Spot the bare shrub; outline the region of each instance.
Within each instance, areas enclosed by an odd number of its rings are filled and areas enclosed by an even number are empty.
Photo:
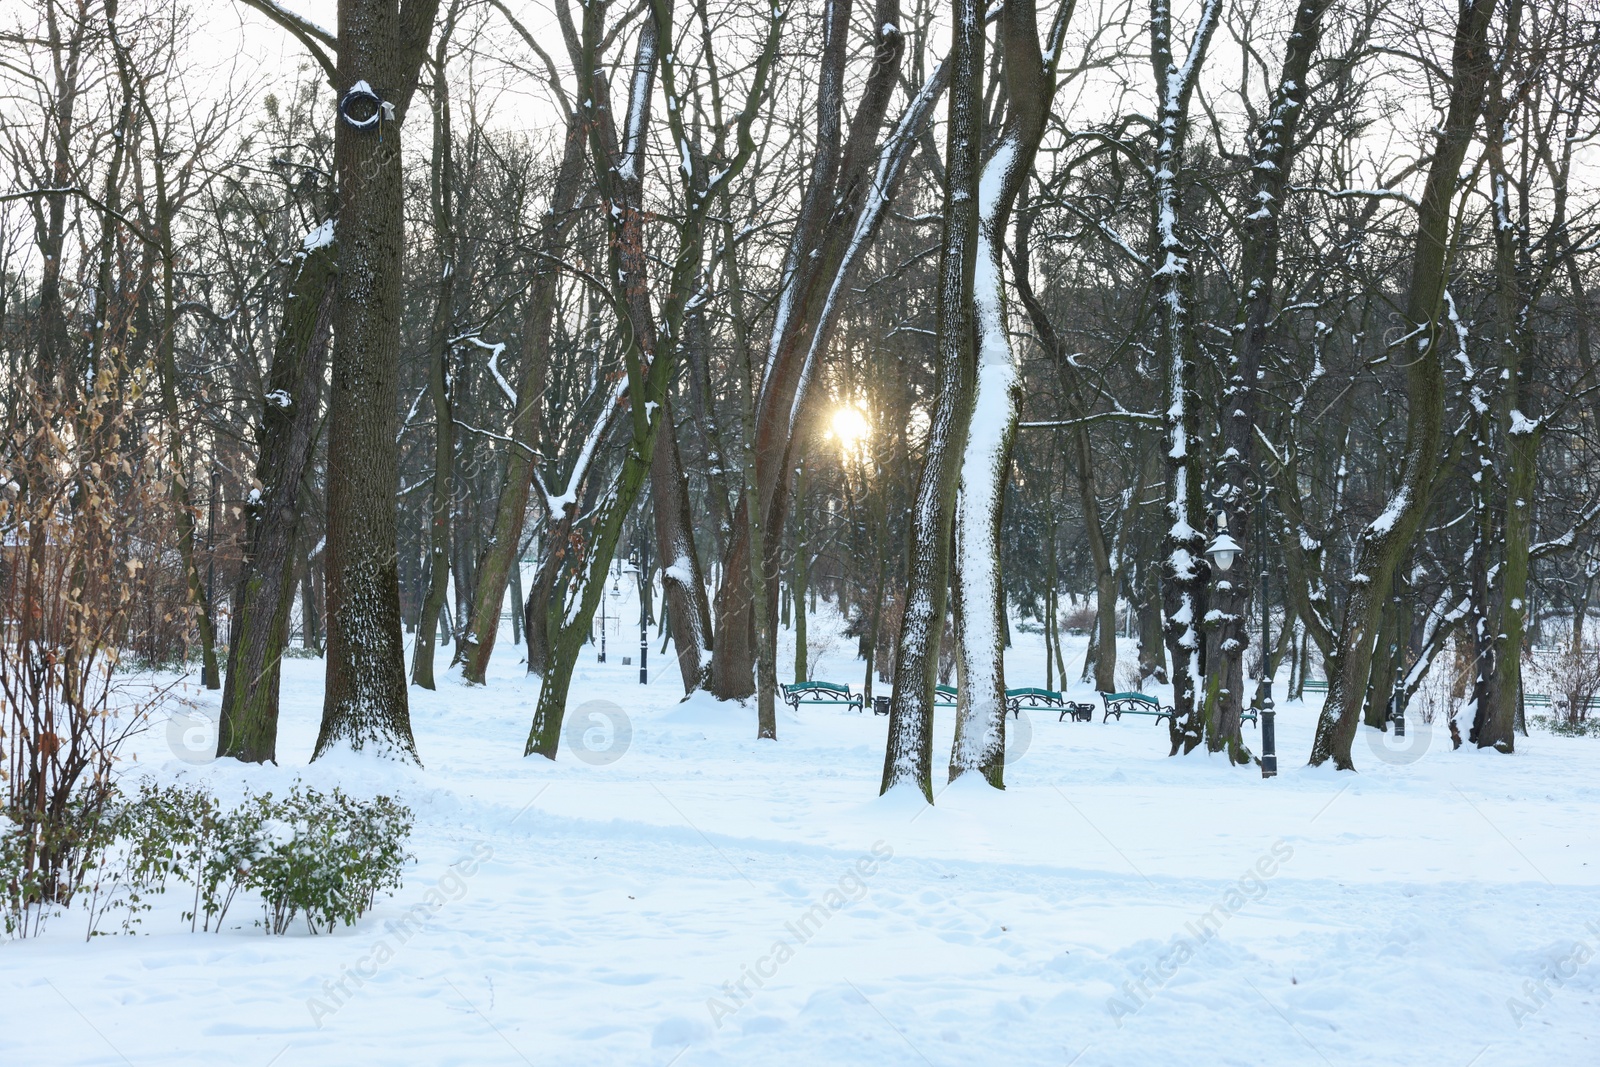
[[[1095,604],[1091,601],[1087,601],[1082,605],[1069,608],[1062,617],[1061,625],[1065,632],[1076,634],[1087,634],[1092,632],[1095,626],[1098,613]]]
[[[0,441],[0,679],[0,907],[7,933],[35,935],[49,912],[71,902],[104,844],[107,808],[116,790],[112,775],[119,746],[141,726],[158,693],[115,676],[119,646],[135,607],[156,599],[141,575],[140,546],[153,521],[160,525],[167,499],[157,480],[136,461],[140,441],[131,429],[140,382],[109,358],[91,389],[75,403],[50,404],[48,387],[24,378],[22,395],[29,399]]]
[[[1600,693],[1600,654],[1593,650],[1574,649],[1571,645],[1552,656],[1541,657],[1529,674],[1548,690],[1552,709],[1557,719],[1569,725],[1576,725],[1587,720],[1591,705]]]

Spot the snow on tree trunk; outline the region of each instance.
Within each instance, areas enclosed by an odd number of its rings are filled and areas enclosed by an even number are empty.
[[[1265,488],[1256,478],[1258,370],[1275,308],[1276,283],[1279,264],[1280,220],[1292,166],[1300,147],[1296,137],[1307,89],[1307,74],[1320,42],[1322,17],[1332,0],[1306,0],[1297,10],[1281,73],[1266,115],[1257,130],[1244,217],[1239,276],[1243,284],[1222,396],[1224,453],[1219,472],[1221,484],[1216,494],[1220,507],[1235,518],[1229,531],[1241,547],[1233,569],[1217,581],[1203,720],[1208,751],[1225,751],[1232,763],[1248,762],[1241,735],[1244,688],[1243,655],[1249,638],[1246,619],[1251,603],[1251,581],[1260,571],[1259,553],[1266,551],[1250,513]]]
[[[911,552],[905,609],[899,636],[881,792],[903,785],[915,786],[931,804],[933,702],[947,601],[953,513],[976,373],[973,290],[978,244],[980,159],[985,39],[982,11],[975,0],[954,0],[943,219],[937,294],[937,392],[930,420],[924,464],[916,489],[911,518]]]
[[[1006,481],[1017,420],[1018,366],[1004,323],[1000,236],[995,230],[1001,170],[1011,167],[1019,151],[1014,137],[1003,140],[980,182],[980,217],[974,286],[975,316],[978,339],[978,362],[973,409],[963,459],[955,519],[955,549],[958,560],[958,649],[961,684],[949,771],[951,781],[969,771],[981,772],[992,785],[1002,789],[1006,706],[1004,672],[1004,593],[1001,580],[1000,535]]]
[[[652,461],[651,492],[657,553],[662,565],[663,585],[671,632],[685,693],[699,689],[708,675],[710,664],[710,606],[694,540],[694,520],[688,493],[688,482],[682,466],[670,399],[664,397],[661,426]]]
[[[1000,539],[1005,490],[1017,420],[1020,366],[1008,334],[1003,277],[1002,245],[1013,204],[1031,171],[1054,93],[1054,71],[1067,16],[1058,15],[1047,51],[1040,48],[1033,0],[1010,0],[1001,14],[1000,37],[1009,112],[1002,136],[984,167],[978,185],[978,213],[972,294],[977,351],[973,403],[962,462],[954,527],[959,579],[958,643],[961,683],[949,773],[952,780],[969,771],[981,772],[993,787],[1003,788],[1005,717],[1004,649],[1006,644],[1004,591],[1001,580]]]
[[[1203,740],[1196,702],[1201,686],[1201,625],[1210,568],[1206,560],[1199,447],[1199,412],[1196,391],[1197,347],[1192,316],[1193,288],[1189,251],[1180,234],[1182,151],[1187,130],[1189,100],[1219,16],[1221,0],[1204,0],[1191,44],[1181,67],[1176,64],[1172,38],[1173,22],[1169,0],[1150,0],[1152,57],[1159,107],[1154,174],[1154,232],[1158,251],[1154,287],[1157,303],[1156,353],[1165,375],[1167,395],[1167,529],[1164,543],[1163,596],[1166,618],[1165,637],[1172,660],[1175,717],[1168,723],[1173,754],[1190,751]]]
[[[1479,489],[1494,501],[1490,512],[1500,525],[1500,557],[1489,602],[1492,673],[1471,734],[1476,745],[1508,753],[1514,751],[1517,714],[1522,704],[1524,639],[1527,629],[1530,559],[1538,448],[1544,421],[1524,414],[1522,406],[1535,399],[1522,390],[1536,342],[1529,326],[1530,311],[1538,298],[1528,230],[1527,181],[1513,181],[1505,157],[1505,145],[1512,136],[1514,107],[1511,87],[1502,83],[1508,66],[1520,61],[1522,0],[1510,0],[1506,20],[1503,60],[1495,65],[1486,150],[1490,172],[1495,229],[1496,319],[1495,351],[1499,358],[1498,393],[1492,417],[1500,445],[1500,463],[1483,466]],[[1522,202],[1522,210],[1513,218],[1513,188]]]

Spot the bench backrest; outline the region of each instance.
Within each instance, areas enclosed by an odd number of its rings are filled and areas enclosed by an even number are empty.
[[[821,681],[806,681],[792,684],[784,687],[789,692],[822,692],[850,696],[850,686]]]
[[[1153,706],[1159,706],[1159,701],[1155,698],[1148,695],[1136,692],[1101,694],[1109,701],[1129,701],[1143,703]]]
[[[1058,700],[1062,696],[1059,692],[1037,687],[1022,687],[1006,690],[1006,697],[1035,697]]]
[[[943,696],[953,697],[957,696],[957,689],[953,686],[940,684],[935,686],[936,695]]]

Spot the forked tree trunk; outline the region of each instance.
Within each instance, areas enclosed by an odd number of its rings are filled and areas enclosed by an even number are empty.
[[[700,276],[705,228],[711,208],[748,163],[755,146],[749,130],[766,101],[780,38],[781,9],[772,9],[763,46],[753,65],[749,92],[735,122],[737,150],[700,188],[690,175],[685,175],[687,204],[664,304],[661,333],[667,341],[658,349],[648,290],[649,253],[644,242],[643,176],[650,103],[659,69],[665,97],[676,100],[675,59],[657,46],[672,39],[672,7],[669,0],[653,0],[641,29],[622,138],[611,122],[603,73],[595,69],[605,5],[595,2],[585,6],[580,54],[575,56],[592,163],[603,200],[610,240],[609,268],[613,300],[621,312],[630,438],[621,467],[593,519],[583,552],[561,571],[546,614],[551,661],[541,689],[525,753],[555,758],[573,667],[604,589],[604,579],[624,523],[650,470],[671,382],[678,363],[683,319],[693,281]],[[674,106],[667,116],[677,138],[682,139],[682,116]]]
[[[1445,389],[1442,358],[1444,297],[1448,272],[1453,194],[1477,123],[1490,66],[1486,39],[1496,0],[1467,0],[1460,6],[1452,56],[1450,101],[1444,123],[1437,131],[1433,156],[1418,208],[1408,295],[1402,321],[1406,331],[1394,354],[1406,367],[1408,410],[1400,485],[1382,514],[1360,534],[1354,572],[1361,580],[1353,584],[1337,636],[1335,662],[1309,762],[1316,766],[1331,760],[1340,770],[1354,770],[1351,751],[1370,674],[1373,645],[1395,571],[1421,524],[1440,453]]]
[[[923,469],[919,477],[911,515],[911,554],[905,607],[899,635],[881,791],[912,784],[932,803],[932,709],[946,612],[954,509],[976,375],[976,358],[973,289],[978,250],[980,161],[985,35],[982,11],[975,0],[953,0],[952,37],[943,219],[937,293],[937,391],[931,416]]]
[[[491,537],[480,562],[468,627],[458,643],[457,653],[464,681],[482,685],[497,638],[506,583],[516,566],[542,431],[543,403],[552,346],[553,325],[559,294],[558,266],[584,185],[584,139],[575,114],[569,121],[562,160],[548,209],[541,220],[540,243],[533,262],[534,277],[521,328],[523,350],[502,486],[497,500]]]
[[[1041,49],[1033,0],[1008,0],[999,20],[1008,113],[1006,124],[980,179],[973,294],[977,349],[977,371],[972,402],[974,407],[964,448],[955,530],[960,587],[957,599],[962,680],[949,772],[951,780],[977,770],[994,787],[1003,788],[1005,721],[1004,650],[1008,642],[1000,554],[1004,496],[1016,428],[1020,367],[1007,330],[1003,255],[1005,232],[1015,200],[1029,176],[1055,92],[1055,68],[1072,3],[1060,5],[1047,47]]]
[[[838,292],[874,235],[910,143],[905,126],[920,129],[932,101],[926,87],[913,100],[900,127],[879,152],[873,149],[897,80],[903,48],[898,0],[876,0],[873,22],[875,59],[845,139],[842,126],[844,85],[853,2],[842,0],[827,7],[816,94],[815,148],[808,179],[787,252],[756,412],[756,447],[759,514],[767,530],[783,530],[787,524],[789,474],[810,383],[840,306]],[[752,603],[748,508],[736,506],[714,606],[716,628],[711,687],[718,697],[741,699],[751,694],[757,655]],[[762,569],[775,583],[781,538],[766,538],[769,556]]]

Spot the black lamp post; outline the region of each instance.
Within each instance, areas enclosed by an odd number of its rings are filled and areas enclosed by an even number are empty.
[[[648,579],[648,546],[647,542],[630,554],[629,565],[636,575],[638,583],[640,615],[640,685],[648,684],[648,636],[647,632],[648,618],[646,603],[645,583]]]
[[[1390,703],[1390,718],[1394,723],[1396,739],[1405,737],[1403,661],[1400,642],[1398,636],[1391,644],[1391,656],[1394,674]],[[1401,598],[1397,592],[1393,599],[1397,624],[1400,617]]]
[[[1265,550],[1267,529],[1265,504],[1266,488],[1264,481],[1256,503],[1258,523],[1258,556],[1260,563],[1262,650],[1262,681],[1260,715],[1261,719],[1262,756],[1261,761],[1263,779],[1273,777],[1278,773],[1275,746],[1275,709],[1271,663],[1269,575],[1270,571]]]
[[[607,625],[606,614],[606,597],[602,595],[601,600],[600,641],[600,645],[598,657],[598,662],[602,663],[606,662],[606,629]]]
[[[606,663],[606,631],[607,627],[606,608],[606,597],[602,594],[601,601],[601,621],[600,648],[597,662]],[[611,593],[611,598],[620,598],[620,590],[617,577],[614,577],[613,586]]]

